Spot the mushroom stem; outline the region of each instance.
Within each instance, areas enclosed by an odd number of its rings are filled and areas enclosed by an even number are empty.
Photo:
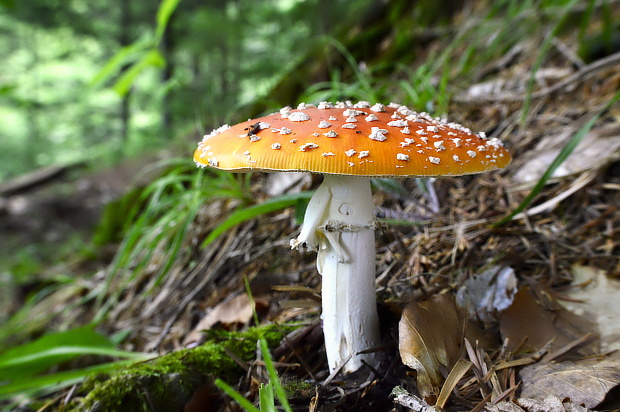
[[[325,175],[323,183],[315,193],[309,203],[300,236],[291,242],[293,248],[305,243],[311,249],[318,250],[317,261],[317,268],[322,277],[322,317],[328,363],[331,371],[343,366],[342,370],[346,373],[355,371],[363,365],[362,360],[372,364],[376,362],[377,354],[362,354],[361,352],[376,346],[380,343],[379,329],[375,293],[375,244],[373,224],[374,218],[374,209],[369,178],[338,175]]]

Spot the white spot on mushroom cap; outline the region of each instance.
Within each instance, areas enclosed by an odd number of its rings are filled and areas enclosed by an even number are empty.
[[[311,119],[309,115],[303,112],[294,112],[289,114],[288,118],[291,122],[292,121],[298,122],[307,121]]]
[[[260,140],[261,138],[260,136],[256,135],[252,134],[254,135],[250,135],[249,138],[250,142],[255,142]]]
[[[357,122],[358,120],[353,116],[349,116],[346,120],[346,122],[353,123]]]
[[[334,116],[330,116],[328,119],[328,120],[333,121],[337,120],[338,119]]]
[[[291,113],[292,108],[290,106],[286,106],[279,110],[282,118],[288,118]]]
[[[358,157],[361,159],[365,157],[369,156],[369,151],[365,150],[367,151],[360,151]]]
[[[326,153],[322,153],[322,156],[326,157],[331,156],[335,156],[335,153],[331,152],[324,152]]]
[[[327,128],[331,127],[331,124],[328,122],[324,120],[321,120],[318,125],[317,127],[320,128]]]
[[[208,159],[208,164],[213,167],[218,167],[219,163],[218,160],[214,157]]]
[[[376,115],[375,114],[371,114],[369,115],[364,119],[368,122],[374,121],[378,121],[378,119]]]
[[[409,161],[410,159],[409,155],[401,153],[397,153],[396,158],[398,159],[396,160]]]
[[[401,133],[408,135],[411,134],[410,131],[409,127],[407,126],[405,126],[405,127],[401,129]]]
[[[346,156],[350,157],[354,156],[357,152],[353,149],[350,149],[345,152]]]
[[[387,139],[385,135],[389,132],[385,129],[382,129],[378,127],[371,127],[371,132],[369,136],[370,139],[378,141],[384,141]]]
[[[273,143],[271,146],[272,149],[277,150],[281,148],[281,144],[279,143]]]
[[[352,117],[358,116],[364,114],[364,112],[359,110],[351,109],[353,108],[349,108],[343,111],[343,116],[348,117],[354,116]]]
[[[282,127],[279,132],[281,135],[285,135],[292,134],[292,130],[288,128],[284,127]]]
[[[474,151],[471,150],[467,151],[467,153],[471,158],[475,158],[477,155],[478,154]]]
[[[231,128],[232,127],[227,124],[225,124],[216,129],[215,129],[210,133],[206,135],[204,135],[202,140],[201,143],[203,143],[210,138],[215,136]]]
[[[352,106],[355,108],[368,108],[371,106],[369,102],[367,101],[360,101]]]
[[[405,105],[401,106],[397,109],[397,112],[404,116],[415,116],[416,114],[417,113],[404,106]]]
[[[455,161],[460,162],[461,160],[459,156],[458,155],[454,155],[452,156]]]
[[[380,103],[376,103],[371,107],[370,108],[371,111],[376,112],[385,112],[385,107],[384,105]]]
[[[429,156],[428,160],[432,163],[435,164],[440,164],[440,158]]]
[[[408,122],[407,121],[402,119],[398,119],[398,120],[391,121],[387,123],[388,126],[399,127],[406,127],[408,126]]]
[[[461,143],[462,139],[458,138],[453,138],[452,140],[455,146],[456,147],[460,147],[461,145]]]
[[[309,142],[310,143],[306,143],[300,146],[299,150],[304,152],[310,149],[314,149],[320,147],[317,144]]]
[[[444,141],[435,141],[437,142],[433,142],[433,144],[436,150],[438,151],[442,151],[446,150],[445,146],[443,145]]]
[[[328,131],[330,132],[324,133],[324,136],[332,138],[334,138],[338,136],[338,133],[336,131],[332,130]]]
[[[319,108],[317,109],[329,109],[334,107],[334,105],[330,102],[322,101],[324,102],[320,102],[317,107]]]
[[[346,124],[342,125],[342,128],[353,129],[357,128],[356,127],[356,125],[352,123],[344,123]]]

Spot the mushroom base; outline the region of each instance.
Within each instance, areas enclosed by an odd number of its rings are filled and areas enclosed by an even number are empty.
[[[293,248],[305,244],[310,248],[318,250],[317,263],[318,270],[322,277],[322,315],[326,349],[329,367],[332,372],[341,366],[344,373],[357,371],[365,362],[375,364],[378,358],[377,354],[359,353],[377,346],[380,342],[379,327],[375,293],[375,244],[373,224],[374,218],[374,210],[369,178],[333,175],[326,175],[323,183],[317,190],[309,203],[300,236],[291,242]]]

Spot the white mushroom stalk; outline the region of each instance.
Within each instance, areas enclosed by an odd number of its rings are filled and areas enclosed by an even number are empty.
[[[330,372],[340,368],[346,373],[358,370],[365,363],[375,364],[379,356],[374,353],[361,353],[377,346],[380,342],[379,325],[375,294],[375,262],[374,209],[369,178],[340,175],[325,175],[324,180],[309,202],[301,232],[298,238],[291,241],[291,247],[298,248],[305,244],[309,248],[317,251],[317,268],[322,277],[322,315],[325,344]]]

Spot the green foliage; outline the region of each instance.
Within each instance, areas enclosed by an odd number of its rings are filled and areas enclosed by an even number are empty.
[[[168,171],[142,190],[131,192],[118,202],[107,209],[105,217],[97,231],[96,241],[101,242],[114,239],[119,227],[123,228],[123,239],[108,272],[104,288],[98,292],[97,298],[101,302],[106,301],[97,319],[104,316],[108,308],[116,303],[123,288],[137,278],[153,258],[158,258],[158,270],[151,279],[144,293],[148,293],[161,282],[163,277],[180,255],[182,247],[187,240],[186,234],[198,211],[207,200],[219,198],[232,198],[247,202],[247,195],[241,183],[233,174],[214,170],[198,170],[191,159],[173,159],[164,162],[168,167]],[[119,274],[123,275],[109,297],[110,286]]]
[[[115,349],[112,341],[94,331],[94,327],[89,325],[62,332],[47,334],[36,340],[10,349],[0,353],[0,376],[4,377],[0,384],[0,400],[6,399],[18,393],[46,393],[77,382],[83,379],[94,371],[100,371],[118,367],[118,362],[93,368],[80,369],[67,372],[59,372],[41,376],[37,376],[42,372],[80,356],[91,355],[130,359],[146,359],[150,355],[123,351]]]
[[[246,207],[241,208],[232,213],[226,219],[210,232],[203,242],[201,246],[205,247],[215,240],[219,236],[234,226],[238,224],[265,214],[275,212],[291,206],[297,206],[303,209],[314,192],[302,192],[298,193],[284,195],[270,199],[262,203]]]

